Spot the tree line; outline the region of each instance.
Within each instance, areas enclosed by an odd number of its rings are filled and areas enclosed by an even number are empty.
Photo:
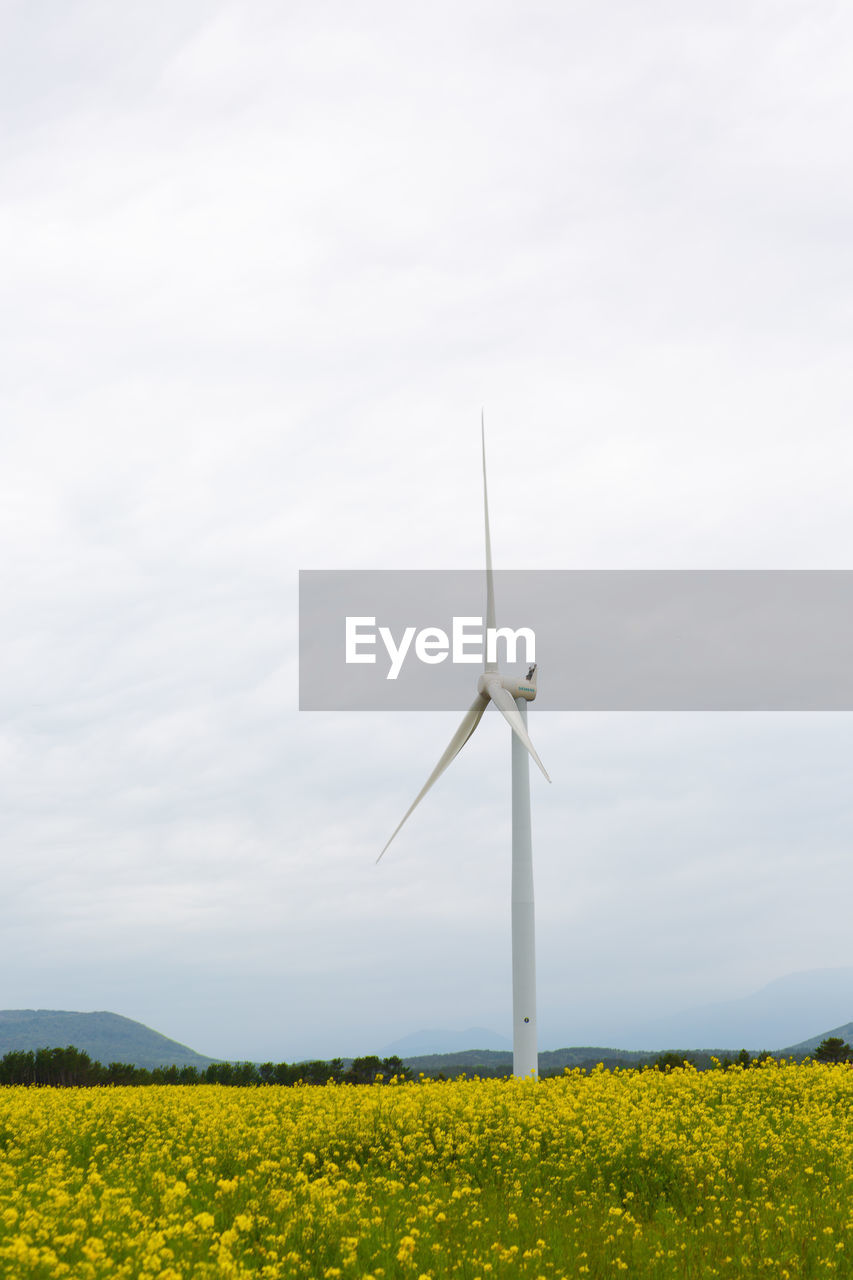
[[[669,1052],[659,1055],[650,1066],[663,1070],[683,1066],[685,1062],[702,1070],[712,1066],[725,1070],[737,1066],[748,1068],[775,1059],[777,1055],[765,1050],[753,1057],[746,1049],[742,1049],[735,1057],[725,1054],[720,1058],[712,1057],[708,1054],[696,1055],[685,1055]],[[817,1046],[812,1056],[815,1061],[825,1063],[850,1062],[853,1057],[853,1051],[849,1043],[838,1037],[827,1037]]]
[[[189,1064],[147,1068],[115,1061],[105,1066],[75,1046],[9,1052],[0,1059],[0,1085],[26,1085],[60,1087],[169,1084],[178,1085],[210,1084],[246,1086],[342,1083],[365,1084],[412,1078],[412,1072],[397,1055],[382,1058],[372,1054],[346,1062],[340,1058],[293,1063],[214,1062],[201,1069]],[[672,1070],[689,1065],[701,1070],[751,1067],[773,1057],[766,1051],[754,1058],[744,1049],[735,1057],[714,1058],[706,1054],[682,1054],[671,1052],[659,1055],[654,1061],[640,1064],[640,1069]],[[850,1062],[853,1054],[850,1044],[838,1037],[827,1037],[814,1052],[816,1062]],[[483,1078],[511,1076],[511,1068],[476,1066],[473,1073]],[[428,1073],[432,1078],[445,1079],[467,1074],[466,1070],[447,1068]],[[543,1077],[562,1074],[565,1068],[541,1073]],[[617,1061],[604,1066],[625,1066]],[[587,1063],[582,1069],[592,1070]]]
[[[395,1076],[406,1079],[412,1075],[397,1055],[380,1059],[376,1054],[358,1058],[347,1064],[340,1058],[297,1063],[214,1062],[200,1069],[192,1065],[147,1068],[114,1061],[105,1066],[74,1046],[63,1048],[43,1048],[33,1051],[9,1051],[0,1060],[0,1085],[28,1085],[62,1087],[169,1084],[181,1085],[210,1084],[245,1086],[342,1083],[371,1084],[380,1079],[387,1082]]]

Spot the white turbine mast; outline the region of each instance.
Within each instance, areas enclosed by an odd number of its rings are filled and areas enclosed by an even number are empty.
[[[490,702],[494,703],[511,727],[512,795],[512,955],[513,994],[513,1074],[525,1078],[538,1073],[535,962],[535,927],[529,773],[529,760],[531,756],[547,781],[551,781],[528,735],[527,728],[527,704],[536,697],[536,664],[531,665],[526,677],[520,680],[501,675],[494,660],[490,662],[487,655],[483,674],[478,679],[476,697],[435,768],[379,855],[378,862],[414,810],[472,735]],[[487,635],[495,635],[495,603],[486,475],[484,424],[481,414],[486,559]]]

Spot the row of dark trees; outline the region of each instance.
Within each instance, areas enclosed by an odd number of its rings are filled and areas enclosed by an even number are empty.
[[[370,1084],[380,1079],[387,1082],[396,1077],[409,1080],[412,1073],[396,1055],[381,1059],[373,1054],[345,1063],[342,1058],[295,1063],[215,1062],[202,1069],[190,1065],[147,1068],[116,1062],[105,1066],[74,1046],[63,1048],[45,1048],[34,1051],[10,1051],[0,1058],[0,1085],[90,1086],[169,1084],[179,1085],[210,1084],[245,1086],[343,1083]],[[745,1049],[736,1056],[713,1060],[707,1055],[662,1054],[654,1062],[643,1064],[646,1069],[679,1069],[687,1062],[701,1070],[716,1066],[726,1069],[735,1066],[749,1067],[773,1056],[766,1052],[753,1059]],[[850,1044],[837,1037],[829,1037],[814,1051],[815,1060],[826,1062],[850,1062],[853,1055]],[[481,1068],[474,1071],[482,1077],[511,1075],[510,1068]],[[464,1073],[460,1071],[447,1071],[450,1076]],[[432,1073],[443,1079],[444,1073]]]
[[[661,1070],[683,1067],[686,1063],[700,1070],[707,1070],[713,1068],[729,1069],[736,1066],[747,1068],[769,1060],[774,1056],[768,1051],[763,1051],[757,1055],[751,1055],[746,1049],[742,1049],[733,1057],[727,1054],[718,1058],[707,1053],[697,1054],[687,1054],[670,1051],[661,1054],[652,1062],[647,1065],[647,1069],[657,1069]]]
[[[719,1059],[709,1059],[707,1054],[696,1058],[671,1052],[660,1055],[651,1066],[663,1070],[683,1066],[685,1061],[701,1069],[706,1069],[710,1065],[718,1065],[723,1069],[739,1066],[747,1068],[767,1061],[777,1056],[765,1050],[753,1057],[746,1049],[742,1049],[733,1059],[729,1054]],[[815,1050],[813,1056],[815,1061],[830,1063],[851,1061],[853,1054],[850,1044],[838,1037],[827,1037]]]
[[[263,1064],[218,1062],[199,1069],[192,1065],[144,1068],[125,1063],[113,1062],[105,1066],[74,1046],[63,1048],[44,1048],[34,1051],[10,1051],[0,1058],[0,1085],[85,1086],[171,1084],[181,1085],[208,1084],[253,1086],[267,1085],[324,1084],[330,1081],[360,1084],[373,1083],[379,1078],[387,1082],[394,1076],[408,1078],[410,1073],[397,1055],[381,1059],[375,1055],[357,1058],[347,1065],[340,1059],[289,1064],[268,1062]]]

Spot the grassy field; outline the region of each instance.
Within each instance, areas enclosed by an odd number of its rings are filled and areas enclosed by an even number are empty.
[[[718,1071],[576,1072],[541,1082],[496,1081],[251,1089],[210,1086],[88,1089],[0,1089],[0,1275],[12,1277],[128,1278],[265,1277],[465,1277],[657,1277],[853,1275],[853,1069],[810,1064]]]

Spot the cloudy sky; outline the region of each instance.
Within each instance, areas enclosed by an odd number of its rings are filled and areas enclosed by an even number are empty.
[[[504,569],[851,568],[851,295],[853,12],[835,0],[391,3],[48,0],[2,4],[0,504],[0,787],[2,791],[0,1008],[112,1009],[215,1056],[282,1059],[372,1052],[421,1027],[510,1029],[508,736],[494,712],[377,868],[374,859],[442,751],[459,718],[454,712],[298,712],[297,577],[299,569],[476,569],[482,561],[478,417],[486,406],[495,563]],[[853,963],[849,714],[549,714],[542,695],[530,731],[555,783],[533,778],[541,1045],[618,1042],[633,1019],[747,993],[787,972]]]

